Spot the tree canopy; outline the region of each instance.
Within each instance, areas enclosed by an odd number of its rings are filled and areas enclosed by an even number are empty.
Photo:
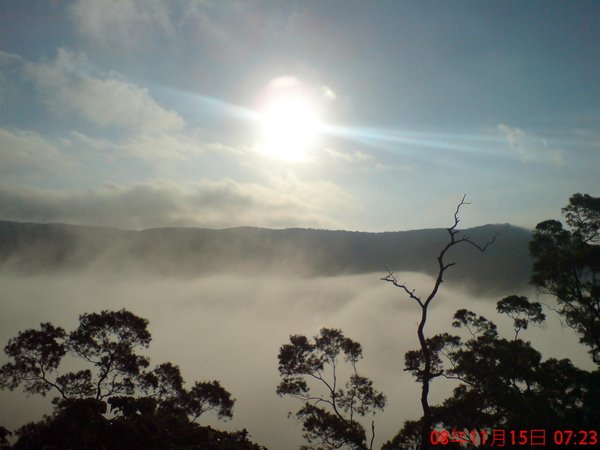
[[[336,449],[345,446],[358,450],[372,449],[375,430],[373,420],[371,424],[371,439],[367,443],[367,434],[362,424],[357,420],[357,416],[373,415],[384,408],[386,401],[385,396],[374,389],[372,381],[358,372],[357,363],[362,357],[362,348],[360,344],[344,336],[340,330],[324,328],[311,340],[302,335],[292,335],[289,342],[281,347],[279,353],[279,371],[282,379],[276,391],[280,396],[288,395],[304,401],[303,406],[295,415],[303,424],[304,436],[311,445],[303,448]],[[340,362],[348,363],[348,376],[345,385],[341,380],[342,368]]]
[[[567,206],[562,209],[569,229],[565,229],[559,220],[546,220],[537,225],[529,250],[534,258],[532,283],[544,292],[553,296],[556,300],[558,312],[564,317],[566,324],[575,330],[579,336],[580,342],[589,347],[593,361],[600,366],[600,198],[584,194],[576,194],[571,197]]]
[[[600,421],[600,372],[589,372],[575,367],[569,359],[543,359],[541,353],[532,347],[531,343],[518,338],[517,334],[511,339],[501,337],[495,323],[466,309],[456,311],[452,325],[467,332],[462,337],[442,333],[430,338],[437,375],[461,382],[453,391],[452,396],[439,405],[432,407],[432,429],[460,430],[466,437],[471,430],[514,429],[542,429],[550,431],[561,429],[593,429]],[[541,323],[541,306],[523,297],[508,296],[497,303],[498,311],[514,318],[516,328],[526,329],[523,321],[533,320]],[[420,445],[418,437],[421,420],[407,422],[397,436],[384,446],[384,450],[413,449]],[[424,365],[420,349],[407,352],[405,359],[405,368],[418,378],[423,370]],[[467,444],[482,443],[478,440],[474,442],[463,442],[462,447]]]
[[[80,315],[78,327],[70,333],[49,323],[41,323],[40,328],[22,331],[8,342],[4,350],[10,361],[0,368],[0,386],[13,390],[21,386],[26,393],[46,395],[52,391],[56,396],[53,401],[54,412],[39,422],[26,424],[16,431],[17,441],[12,448],[19,449],[39,448],[52,449],[138,449],[185,449],[200,448],[257,450],[262,448],[248,440],[247,431],[229,433],[198,425],[196,421],[204,414],[213,411],[219,419],[232,418],[235,399],[217,381],[197,381],[188,390],[177,365],[167,362],[150,369],[150,360],[139,352],[148,347],[151,341],[147,320],[124,310]],[[61,372],[61,364],[66,358],[79,359],[90,367],[81,370]],[[6,441],[7,433],[1,428],[0,443]]]

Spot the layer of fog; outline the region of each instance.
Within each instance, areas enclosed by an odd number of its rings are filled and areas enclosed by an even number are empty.
[[[233,420],[224,424],[206,416],[200,422],[231,430],[246,428],[254,440],[272,450],[297,448],[302,442],[300,424],[286,414],[299,408],[300,402],[293,399],[282,399],[274,393],[278,383],[277,356],[279,347],[287,342],[290,334],[315,335],[321,327],[336,327],[363,345],[364,358],[359,367],[362,373],[372,378],[376,387],[388,396],[388,407],[376,417],[376,448],[395,434],[404,420],[419,417],[419,387],[403,368],[403,354],[418,345],[415,332],[419,317],[417,305],[396,288],[379,280],[380,274],[304,279],[269,275],[257,276],[216,275],[191,280],[103,275],[82,273],[66,275],[28,276],[0,275],[0,299],[2,306],[0,321],[0,346],[23,329],[36,327],[45,320],[70,330],[76,327],[78,315],[85,312],[125,308],[149,320],[153,341],[148,352],[153,364],[169,361],[179,365],[186,381],[217,379],[237,398]],[[495,303],[499,298],[477,298],[466,291],[444,285],[432,307],[427,329],[430,334],[451,329],[451,317],[456,309],[467,308],[496,321],[508,338],[512,336],[510,323],[495,313]],[[561,328],[558,320],[552,315],[543,329],[535,328],[522,332],[546,357],[569,357],[580,367],[591,368],[586,351],[569,330]],[[50,398],[26,397],[21,392],[1,391],[0,396],[0,424],[13,429],[50,411]],[[408,272],[401,277],[423,295],[432,283],[431,277]],[[435,382],[431,396],[432,403],[440,402],[448,395],[453,385],[448,382]],[[2,354],[0,363],[6,363],[6,357]]]

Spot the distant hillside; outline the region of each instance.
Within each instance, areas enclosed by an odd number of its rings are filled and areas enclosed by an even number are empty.
[[[288,273],[306,277],[369,273],[384,274],[386,266],[395,271],[412,271],[433,274],[437,267],[436,255],[447,241],[447,232],[443,229],[375,233],[300,229],[275,230],[255,228],[238,228],[219,230],[188,228],[163,228],[138,231],[58,224],[41,224],[0,221],[0,266],[4,272],[16,272],[26,274],[50,273],[58,271],[105,270],[123,273],[147,272],[159,275],[190,277],[221,272],[245,274],[262,273]],[[528,242],[532,236],[530,231],[506,224],[484,226],[468,229],[463,232],[474,241],[483,244],[499,232],[496,242],[483,255],[470,245],[461,245],[448,255],[457,265],[449,269],[446,281],[465,284],[477,290],[510,292],[527,285],[532,264],[528,252]]]

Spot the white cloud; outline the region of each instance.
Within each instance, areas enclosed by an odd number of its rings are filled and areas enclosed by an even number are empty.
[[[530,162],[544,162],[558,165],[563,162],[562,150],[550,147],[546,139],[528,133],[518,128],[513,128],[503,124],[498,124],[498,132],[507,139],[509,145],[523,161]]]
[[[373,160],[372,156],[359,151],[350,152],[346,152],[329,148],[325,148],[324,150],[328,155],[334,159],[352,163],[357,162],[363,162]]]
[[[204,180],[196,183],[178,184],[159,182],[124,186],[120,185],[107,185],[95,190],[62,191],[22,188],[0,185],[0,217],[7,220],[28,221],[63,222],[77,224],[112,226],[135,229],[165,226],[195,226],[217,228],[237,226],[255,226],[275,228],[300,226],[305,227],[339,228],[340,224],[332,217],[337,211],[345,211],[351,203],[349,196],[334,184],[322,181],[303,182],[293,177],[273,177],[266,184],[240,183],[227,179],[219,181]]]
[[[82,181],[108,170],[111,174],[117,166],[121,172],[134,164],[149,164],[153,170],[163,175],[172,177],[182,165],[192,160],[199,164],[200,158],[214,154],[228,155],[239,158],[244,151],[218,142],[202,143],[195,136],[182,133],[172,133],[136,134],[117,141],[90,136],[79,131],[72,130],[58,137],[51,137],[27,130],[0,128],[0,179],[21,185],[25,182],[38,185],[41,179],[60,177],[62,180],[67,173],[71,180],[77,179]]]
[[[59,174],[64,172],[73,168],[73,164],[58,147],[41,136],[33,132],[20,130],[12,130],[0,128],[0,172],[3,176],[10,175],[15,175],[49,173]]]
[[[207,154],[223,154],[238,155],[242,154],[243,150],[217,142],[203,143],[196,136],[179,132],[173,133],[136,134],[121,140],[114,141],[92,137],[77,131],[71,131],[67,138],[61,139],[60,143],[66,147],[83,149],[95,152],[95,154],[111,158],[117,158],[125,156],[129,156],[156,164],[155,168],[159,169],[170,167],[168,163],[176,163],[200,157]]]
[[[177,114],[164,108],[155,101],[147,90],[124,80],[114,73],[107,77],[92,76],[92,69],[84,55],[73,53],[64,49],[58,49],[57,56],[54,61],[43,63],[28,63],[25,67],[25,72],[32,81],[50,109],[60,113],[75,114],[100,127],[112,127],[136,131],[150,132],[179,130],[183,124],[182,118]]]
[[[131,52],[149,45],[159,37],[164,44],[165,38],[186,39],[179,31],[192,23],[194,31],[201,31],[211,38],[216,39],[215,43],[231,43],[230,38],[236,34],[233,29],[223,23],[224,19],[228,23],[236,17],[244,17],[245,2],[239,3],[230,1],[213,3],[205,0],[178,0],[167,2],[160,0],[104,0],[100,2],[95,0],[78,0],[70,7],[70,17],[77,32],[92,45],[115,51]],[[218,14],[222,10],[226,10],[225,19]],[[212,17],[215,12],[217,17]]]
[[[168,160],[175,161],[179,161],[194,157],[208,153],[219,153],[240,154],[242,150],[216,142],[205,144],[200,143],[198,139],[193,136],[181,133],[154,133],[156,134],[137,135],[121,143],[114,145],[119,152],[132,155],[143,159],[163,161]]]
[[[70,18],[76,31],[91,48],[104,52],[109,58],[120,52],[136,58],[136,52],[152,47],[177,52],[194,42],[194,50],[203,55],[225,58],[231,61],[238,61],[252,55],[252,47],[259,47],[274,39],[280,39],[282,33],[302,33],[303,22],[296,6],[289,13],[288,8],[274,8],[263,2],[244,0],[173,0],[169,1],[155,0],[75,0],[70,9]]]
[[[321,92],[323,96],[324,97],[329,100],[333,100],[337,99],[337,95],[336,93],[333,89],[326,85],[322,86],[321,87]]]
[[[170,15],[168,4],[160,0],[77,0],[72,6],[70,11],[72,20],[78,33],[94,44],[102,45],[116,49],[132,50],[146,41],[157,35],[169,35],[173,33],[174,27]]]
[[[0,50],[0,66],[4,70],[13,66],[17,66],[22,64],[24,60],[21,56]]]
[[[95,152],[96,154],[112,155],[112,153],[118,152],[118,145],[112,141],[95,137],[91,137],[78,131],[70,130],[66,136],[59,139],[59,144],[64,148],[75,148],[79,150],[79,152],[84,151],[88,151]]]

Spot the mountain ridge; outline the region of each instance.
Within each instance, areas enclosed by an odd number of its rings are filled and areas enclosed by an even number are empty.
[[[63,271],[99,270],[126,273],[144,272],[157,275],[190,277],[216,273],[257,274],[261,273],[290,274],[306,277],[347,275],[378,272],[385,273],[386,267],[393,271],[410,271],[435,275],[437,268],[436,257],[449,238],[446,229],[440,228],[400,231],[371,232],[299,228],[271,229],[252,227],[217,229],[186,227],[166,227],[137,230],[51,223],[46,224],[0,220],[0,267],[3,271],[30,275]],[[482,246],[498,233],[495,243],[483,254],[470,246],[461,245],[451,249],[448,260],[458,263],[448,273],[447,280],[452,283],[463,283],[472,289],[508,292],[524,288],[529,280],[531,265],[528,246],[532,231],[508,224],[488,224],[459,231]]]

